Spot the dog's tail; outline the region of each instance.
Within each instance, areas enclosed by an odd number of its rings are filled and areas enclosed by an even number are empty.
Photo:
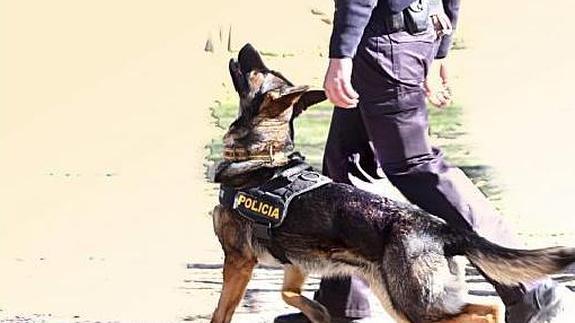
[[[536,280],[548,275],[559,272],[575,262],[575,248],[557,247],[530,250],[514,249],[506,248],[491,242],[473,232],[467,231],[463,232],[458,230],[454,233],[457,237],[451,236],[456,239],[450,239],[450,243],[446,244],[446,252],[456,255],[465,255],[471,263],[480,269],[486,276],[492,280],[505,285],[516,285],[522,282],[526,282]]]

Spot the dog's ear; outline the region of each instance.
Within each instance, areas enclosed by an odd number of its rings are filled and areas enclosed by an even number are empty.
[[[287,87],[280,90],[269,91],[266,95],[262,108],[262,112],[268,115],[273,116],[278,115],[287,109],[295,105],[306,92],[309,87],[307,86],[293,86],[291,87]]]
[[[294,105],[293,118],[298,116],[309,107],[316,104],[321,102],[327,99],[326,95],[324,90],[309,90],[302,94],[301,96]]]

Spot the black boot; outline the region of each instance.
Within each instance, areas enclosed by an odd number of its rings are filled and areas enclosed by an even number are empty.
[[[553,281],[549,280],[536,288],[525,294],[522,301],[506,307],[506,323],[562,323],[575,322],[575,317],[567,311],[575,312],[572,292],[566,288]]]

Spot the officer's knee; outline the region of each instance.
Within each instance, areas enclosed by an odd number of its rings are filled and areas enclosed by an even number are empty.
[[[451,167],[444,158],[442,154],[434,152],[434,153],[423,155],[397,162],[389,163],[382,163],[381,167],[386,176],[391,177],[400,177],[421,174],[441,174],[447,172]]]

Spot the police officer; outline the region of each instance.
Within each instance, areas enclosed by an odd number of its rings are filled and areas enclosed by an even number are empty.
[[[327,96],[336,107],[333,112],[324,158],[323,172],[336,181],[350,183],[349,174],[353,172],[358,157],[362,168],[374,177],[379,164],[393,185],[397,187],[409,201],[455,226],[474,230],[494,242],[511,247],[521,246],[503,219],[462,172],[445,161],[440,150],[430,145],[428,134],[428,122],[425,81],[432,60],[446,57],[452,38],[441,33],[448,33],[451,25],[456,25],[460,0],[365,0],[336,0],[334,24],[329,47],[330,60],[324,84]],[[512,288],[495,284],[495,288],[506,306],[506,319],[507,323],[566,322],[561,316],[565,312],[564,291],[549,279]],[[361,279],[353,277],[342,279],[323,279],[315,298],[326,307],[336,322],[354,322],[370,316],[367,294],[368,288]],[[300,313],[276,317],[275,322],[310,322]],[[435,100],[440,105],[449,103],[449,92]],[[425,14],[425,27],[421,28],[421,11]],[[444,81],[446,74],[442,65]]]

